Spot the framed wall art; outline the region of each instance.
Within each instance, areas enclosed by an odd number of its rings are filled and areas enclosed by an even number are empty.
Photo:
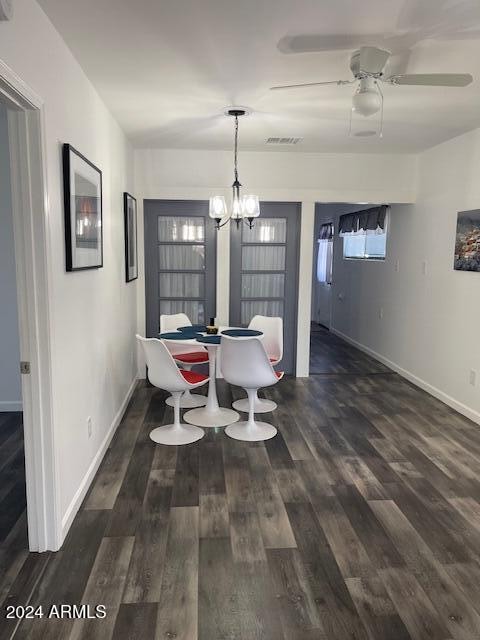
[[[458,212],[456,237],[454,266],[455,270],[480,272],[480,210]]]
[[[99,268],[103,266],[102,198],[102,172],[91,162],[69,144],[63,144],[63,151],[65,230],[66,271],[74,271]]]
[[[138,278],[137,234],[137,203],[135,198],[125,191],[124,196],[124,214],[125,236],[125,258],[126,282],[130,282]]]

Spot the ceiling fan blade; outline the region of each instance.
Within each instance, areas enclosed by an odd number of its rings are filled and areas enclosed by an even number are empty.
[[[449,74],[434,73],[432,74],[403,74],[391,76],[385,80],[388,83],[399,85],[434,86],[457,87],[464,87],[468,85],[473,81],[473,77],[469,74]]]
[[[374,74],[378,74],[382,72],[387,62],[391,55],[389,51],[375,47],[369,46],[362,46],[360,49],[360,69],[362,71]]]
[[[278,42],[277,47],[283,53],[290,54],[342,50],[349,50],[356,49],[364,45],[370,45],[373,43],[382,42],[385,36],[377,34],[369,35],[347,34],[321,35],[323,34],[298,34],[300,35],[285,36]]]
[[[355,82],[355,80],[337,80],[335,81],[318,82],[308,83],[302,83],[298,84],[286,85],[274,86],[269,89],[272,90],[279,90],[297,88],[312,87],[317,86],[334,85],[338,85],[338,86],[351,84]]]

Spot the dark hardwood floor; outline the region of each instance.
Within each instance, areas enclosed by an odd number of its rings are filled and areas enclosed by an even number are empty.
[[[389,372],[388,368],[381,363],[359,350],[353,347],[340,338],[331,333],[325,327],[312,321],[311,325],[310,350],[310,374],[356,374],[360,375]]]
[[[25,551],[28,547],[27,543],[25,511],[26,507],[25,472],[23,430],[23,417],[21,412],[0,412],[0,572],[4,569],[3,561],[4,549],[11,549],[11,542],[15,537],[17,549]]]
[[[0,551],[7,537],[25,510],[26,506],[23,428],[22,412],[0,412],[0,538]]]
[[[391,372],[361,375],[353,371],[301,379],[286,378],[264,394],[279,403],[279,408],[265,419],[279,426],[278,436],[264,443],[243,443],[229,439],[221,429],[212,429],[199,443],[177,448],[154,445],[147,436],[153,427],[171,420],[172,410],[164,404],[165,393],[140,383],[62,550],[55,554],[29,554],[10,571],[10,586],[2,604],[41,605],[77,604],[106,605],[105,620],[23,620],[16,629],[15,638],[223,640],[478,640],[480,636],[480,427]],[[225,407],[242,393],[220,383],[220,398]],[[359,362],[348,346],[335,342],[330,351],[346,354],[348,363]],[[0,638],[12,637],[16,623],[4,621]]]

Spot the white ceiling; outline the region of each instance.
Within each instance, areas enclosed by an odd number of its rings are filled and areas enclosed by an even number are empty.
[[[135,146],[140,147],[223,149],[232,147],[232,121],[221,114],[227,105],[247,105],[254,114],[240,122],[240,149],[334,152],[417,152],[480,125],[480,29],[480,0],[84,0],[77,2],[62,0],[38,0]],[[474,75],[474,84],[462,89],[385,86],[384,139],[348,137],[352,85],[269,92],[271,85],[350,78],[349,63],[350,51],[343,50],[287,55],[277,49],[278,41],[288,35],[308,33],[335,34],[391,34],[428,28],[442,21],[442,37],[418,42],[408,55],[392,58],[392,72],[462,72]],[[300,136],[305,140],[294,147],[266,147],[265,141],[268,136]]]

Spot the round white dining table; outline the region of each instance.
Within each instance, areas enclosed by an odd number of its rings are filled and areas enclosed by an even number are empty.
[[[206,347],[209,357],[209,382],[206,406],[192,409],[184,413],[183,418],[186,422],[201,427],[210,428],[227,426],[238,421],[240,416],[238,412],[232,409],[219,406],[216,387],[217,369],[217,351],[221,343],[221,334],[213,335],[205,334],[201,325],[179,327],[176,332],[160,335],[163,340],[176,343],[201,345]],[[262,339],[264,333],[247,329],[225,327],[221,332],[232,335],[238,339],[243,339],[255,336]],[[185,339],[185,333],[192,333],[191,338]],[[178,339],[174,334],[178,332]]]
[[[239,420],[239,413],[229,408],[220,407],[218,401],[216,385],[216,371],[217,351],[220,346],[221,339],[221,335],[208,335],[197,337],[195,341],[206,347],[209,355],[209,382],[207,398],[207,404],[203,407],[190,410],[184,413],[183,419],[188,423],[203,427],[220,427],[229,425]]]

